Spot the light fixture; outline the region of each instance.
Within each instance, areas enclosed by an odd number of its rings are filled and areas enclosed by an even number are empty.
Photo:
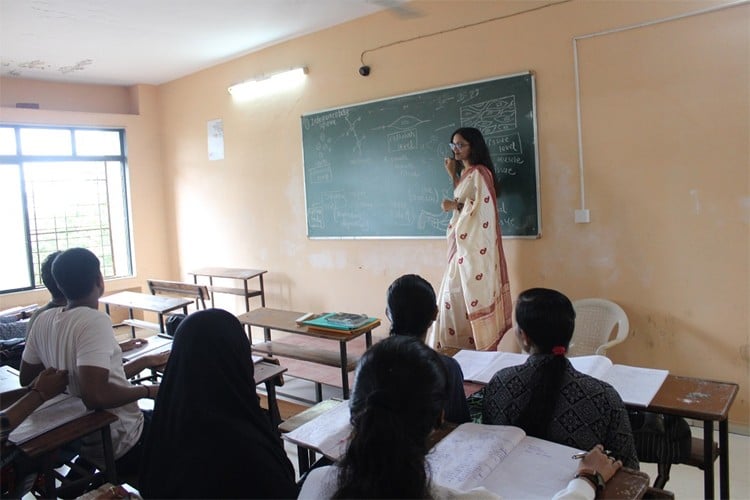
[[[229,87],[228,91],[235,99],[247,99],[271,92],[287,89],[297,86],[305,79],[307,72],[307,67],[299,67],[266,76],[261,76]]]

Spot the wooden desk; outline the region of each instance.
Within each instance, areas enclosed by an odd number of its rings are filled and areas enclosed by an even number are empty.
[[[286,357],[340,368],[342,377],[342,392],[344,400],[349,397],[349,389],[348,372],[354,370],[359,357],[348,357],[347,352],[347,343],[354,339],[364,335],[367,349],[372,345],[372,330],[380,325],[380,320],[347,333],[321,332],[296,325],[295,320],[306,313],[266,308],[260,308],[237,316],[240,322],[251,327],[260,327],[264,329],[265,342],[252,345],[254,351],[272,356]],[[271,330],[275,330],[339,342],[339,353],[329,350],[318,349],[280,342],[271,341]],[[322,387],[316,382],[317,401],[322,400]]]
[[[272,424],[276,429],[282,422],[279,410],[275,387],[277,378],[287,371],[288,369],[279,365],[264,361],[260,361],[254,364],[254,380],[256,385],[263,383],[265,384],[268,402],[268,410],[272,420]]]
[[[205,267],[187,273],[193,275],[194,283],[198,284],[198,276],[208,277],[209,281],[209,288],[212,307],[214,307],[214,293],[224,293],[242,296],[245,298],[246,306],[246,311],[250,311],[249,299],[256,296],[260,296],[261,302],[261,306],[265,308],[265,300],[263,276],[267,271],[263,270],[234,268],[214,267]],[[221,278],[239,280],[243,282],[243,288],[213,286],[213,278]],[[248,281],[258,277],[260,290],[250,289],[248,285]]]
[[[26,455],[41,462],[44,475],[44,484],[41,493],[43,498],[56,498],[55,477],[55,461],[56,451],[66,444],[98,431],[101,433],[104,451],[105,465],[104,473],[107,480],[113,484],[117,482],[115,463],[110,431],[110,425],[119,418],[109,412],[100,410],[80,417],[17,446]],[[82,481],[89,481],[92,479],[84,477]],[[63,484],[61,488],[70,486]]]
[[[714,422],[719,421],[719,454],[720,498],[730,498],[729,483],[728,412],[740,388],[737,384],[677,376],[669,374],[647,409],[645,410],[699,420],[703,421],[704,498],[711,498],[715,497],[713,441]]]
[[[159,321],[157,328],[160,333],[165,333],[164,314],[175,310],[182,309],[183,313],[187,315],[187,307],[194,302],[189,299],[147,294],[143,293],[127,291],[123,291],[99,298],[99,302],[104,304],[107,314],[110,314],[110,305],[128,308],[129,314],[129,319],[123,322],[131,326],[131,335],[135,339],[135,327],[137,326],[150,329],[154,329],[155,325],[150,323],[137,320],[134,319],[133,310],[138,309],[157,313]]]
[[[711,498],[715,497],[713,440],[714,422],[719,422],[719,458],[720,492],[721,498],[729,498],[730,493],[729,489],[728,414],[739,389],[738,384],[678,376],[669,374],[647,408],[626,404],[629,409],[644,410],[703,421],[703,438],[704,498]],[[464,382],[466,396],[482,388],[481,384]],[[453,348],[440,350],[447,355],[453,356],[458,350]]]
[[[662,490],[650,490],[649,485],[650,479],[645,473],[622,467],[608,482],[605,489],[599,497],[603,498],[624,499],[639,499],[644,497],[647,492],[654,493]],[[321,402],[291,418],[279,425],[279,430],[283,433],[288,433],[335,407],[347,403],[334,399]],[[315,451],[298,445],[298,461],[300,476],[308,471],[315,458]],[[456,424],[446,422],[443,426],[432,433],[429,439],[429,447],[431,448],[456,428]]]

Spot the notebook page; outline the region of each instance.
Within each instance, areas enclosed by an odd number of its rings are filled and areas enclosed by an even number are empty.
[[[347,441],[351,431],[349,406],[347,402],[342,403],[288,433],[281,435],[284,439],[319,451],[329,458],[338,459],[345,453]]]
[[[623,365],[614,365],[602,380],[606,381],[613,386],[625,403],[639,405],[644,407],[648,406],[662,385],[668,374],[668,370],[653,369]]]
[[[605,374],[612,368],[612,362],[607,357],[599,355],[591,355],[587,356],[580,356],[568,358],[574,368],[578,371],[604,381]]]
[[[498,356],[499,352],[489,352],[469,350],[461,350],[452,357],[460,364],[464,376],[464,380],[481,382],[477,378]]]
[[[28,417],[9,435],[8,440],[16,444],[21,444],[44,433],[91,412],[85,406],[83,402],[80,398],[66,394],[61,394],[44,403]]]
[[[169,350],[173,341],[173,339],[157,336],[153,336],[147,339],[148,342],[144,345],[126,352],[123,352],[123,361],[131,361],[146,355],[155,354],[164,350]],[[162,347],[166,345],[170,347],[166,349]],[[162,349],[157,351],[156,350],[162,348]]]
[[[464,491],[480,486],[493,472],[524,437],[524,432],[520,428],[509,426],[496,426],[467,423],[459,426],[439,442],[428,455],[427,459],[432,473],[432,480],[437,484]]]
[[[526,362],[528,354],[505,352],[499,352],[489,365],[477,374],[477,382],[489,383],[493,376],[500,370],[508,367],[520,365]]]
[[[515,447],[503,462],[481,485],[507,499],[517,498],[530,499],[549,499],[558,491],[563,489],[574,476],[579,464],[579,460],[571,459],[572,455],[581,451],[574,448],[533,437],[527,436]]]

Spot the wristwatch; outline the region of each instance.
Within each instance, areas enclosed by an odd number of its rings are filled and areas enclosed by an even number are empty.
[[[602,491],[605,487],[606,483],[600,473],[593,470],[585,469],[579,471],[574,477],[577,479],[581,478],[587,480],[594,486],[597,493]]]

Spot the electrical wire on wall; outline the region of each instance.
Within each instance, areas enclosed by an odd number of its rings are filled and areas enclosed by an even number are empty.
[[[573,0],[562,0],[554,2],[550,2],[543,5],[512,13],[462,25],[442,30],[388,43],[374,48],[364,50],[361,54],[360,58],[361,66],[359,70],[360,75],[367,76],[371,73],[371,67],[365,64],[364,59],[365,54],[386,48],[426,38],[456,31],[481,25],[505,19],[540,10],[557,5],[570,2]]]

